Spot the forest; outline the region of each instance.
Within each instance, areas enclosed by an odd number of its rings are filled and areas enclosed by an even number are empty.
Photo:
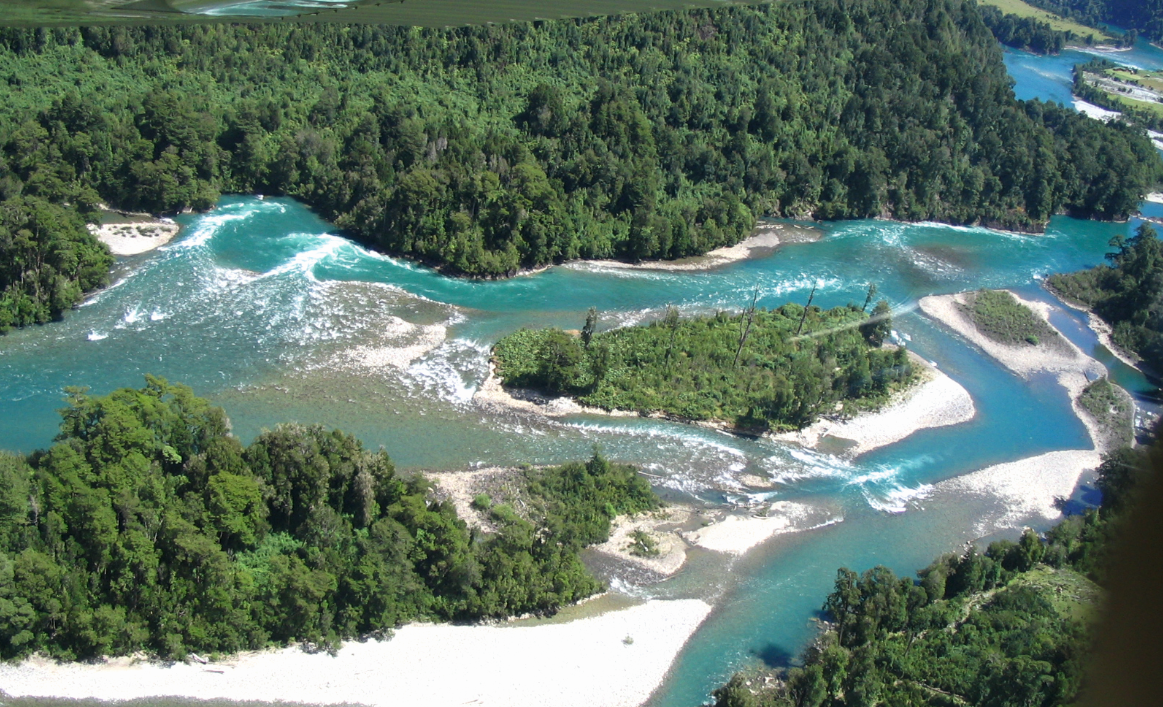
[[[462,275],[504,276],[526,268],[580,258],[679,258],[740,241],[760,216],[933,220],[1037,231],[1058,211],[1094,218],[1125,218],[1160,177],[1163,164],[1142,131],[1120,124],[1104,125],[1055,104],[1016,101],[998,48],[975,3],[962,0],[793,0],[774,4],[442,30],[353,25],[219,25],[0,30],[0,80],[7,84],[0,112],[0,201],[37,199],[93,220],[101,206],[160,214],[211,208],[221,193],[285,194],[300,199],[363,243]],[[54,250],[39,239],[70,244],[80,270],[45,262],[3,277],[7,317],[18,324],[52,317],[93,285],[101,256],[62,218],[63,233],[33,235],[35,247],[0,230],[0,261]]]
[[[842,705],[900,705],[1020,707],[1076,705],[1090,648],[1091,627],[1100,602],[1111,545],[1118,537],[1137,487],[1147,472],[1150,451],[1126,447],[1104,456],[1096,483],[1103,496],[1101,506],[1067,517],[1042,536],[1027,528],[1018,542],[996,540],[983,553],[974,548],[941,557],[917,574],[917,578],[899,577],[883,566],[858,574],[846,568],[838,570],[835,588],[821,608],[829,620],[827,629],[802,655],[803,666],[786,670],[770,688],[741,673],[715,692],[716,707],[838,707]]]
[[[891,330],[891,311],[883,299],[871,311],[852,305],[825,310],[791,303],[770,311],[752,306],[737,314],[721,312],[713,316],[681,317],[673,306],[659,322],[598,332],[598,312],[591,310],[578,336],[553,328],[537,330],[522,329],[499,340],[492,351],[497,373],[507,388],[529,388],[555,395],[571,395],[587,406],[661,414],[681,419],[722,421],[744,431],[762,432],[771,429],[798,429],[813,423],[823,411],[834,412],[838,402],[846,413],[881,403],[914,376],[905,348],[881,347]]]
[[[1093,27],[1106,23],[1116,25],[1129,31],[1134,34],[1141,34],[1153,42],[1163,41],[1163,0],[1026,0],[1030,4]]]
[[[1091,269],[1067,274],[1054,274],[1047,278],[1046,285],[1066,300],[1091,309],[1112,327],[1112,340],[1119,347],[1139,357],[1154,371],[1163,371],[1163,246],[1154,227],[1143,222],[1129,240],[1119,235],[1110,242],[1114,250],[1107,255],[1108,262]]]
[[[38,197],[15,196],[0,201],[0,335],[15,327],[39,324],[60,319],[64,312],[80,301],[84,293],[108,283],[110,269],[114,260],[107,249],[87,230],[83,219],[76,211]]]
[[[147,375],[145,386],[98,397],[71,388],[55,445],[27,456],[0,452],[0,659],[15,659],[37,652],[67,661],[143,651],[162,658],[182,659],[190,650],[214,654],[298,642],[313,650],[333,650],[343,638],[387,636],[394,627],[413,620],[461,620],[553,611],[603,589],[578,558],[581,547],[607,540],[613,516],[657,508],[661,503],[633,467],[611,464],[597,453],[587,462],[525,471],[522,512],[500,503],[489,511],[495,534],[468,527],[449,502],[437,501],[423,475],[398,475],[386,452],[365,450],[359,440],[338,430],[287,424],[263,432],[246,448],[231,433],[227,415],[185,387]]]
[[[1032,17],[1024,17],[1010,13],[1003,13],[998,7],[980,4],[979,8],[984,22],[999,42],[1010,47],[1039,54],[1058,54],[1074,36],[1071,32],[1055,30],[1047,23]]]

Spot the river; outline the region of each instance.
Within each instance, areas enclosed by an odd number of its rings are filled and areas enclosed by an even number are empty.
[[[708,597],[717,608],[686,646],[651,706],[686,707],[700,703],[735,670],[756,663],[786,665],[814,634],[813,620],[841,565],[860,571],[881,563],[905,575],[978,537],[1012,536],[1023,523],[1045,528],[1046,520],[1009,518],[1001,502],[939,493],[937,482],[983,467],[1053,450],[1090,448],[1086,431],[1071,411],[1065,391],[1050,378],[1022,379],[912,310],[921,296],[982,287],[1013,287],[1027,296],[1052,301],[1038,283],[1048,273],[1081,269],[1101,262],[1110,238],[1136,226],[1054,218],[1044,236],[1028,237],[975,228],[873,221],[821,224],[822,240],[782,246],[769,256],[706,272],[671,272],[572,265],[503,281],[450,280],[420,266],[366,251],[292,200],[227,197],[209,214],[182,217],[183,236],[157,251],[119,260],[111,287],[93,296],[61,323],[15,331],[0,339],[0,448],[29,451],[52,443],[64,386],[84,385],[101,394],[121,386],[140,386],[145,372],[185,383],[225,408],[244,443],[279,421],[316,422],[353,432],[372,448],[382,445],[402,468],[444,470],[488,464],[551,463],[587,457],[596,443],[613,459],[640,464],[653,474],[666,498],[721,504],[759,493],[738,481],[745,474],[768,476],[782,483],[766,497],[809,504],[832,523],[780,537],[737,561],[695,552],[689,569],[665,583],[641,587],[619,580],[620,589],[637,597]],[[923,432],[852,462],[768,441],[749,440],[665,421],[579,415],[555,420],[485,411],[472,404],[472,393],[486,376],[488,347],[500,336],[522,326],[580,327],[588,307],[598,308],[603,328],[647,320],[674,304],[688,314],[741,308],[758,286],[760,307],[805,300],[814,284],[821,307],[861,301],[870,282],[894,305],[896,331],[972,394],[979,412],[971,423]],[[1070,68],[1090,55],[1074,50],[1053,58],[1005,52],[1018,97],[1069,102]],[[1055,321],[1074,342],[1109,366],[1114,379],[1136,394],[1150,390],[1142,376],[1101,350],[1079,314],[1065,310]],[[1150,68],[1163,67],[1163,52],[1145,45],[1105,56]],[[1144,213],[1163,217],[1163,206],[1144,204]]]

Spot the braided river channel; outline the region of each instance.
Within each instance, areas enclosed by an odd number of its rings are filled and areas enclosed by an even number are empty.
[[[586,458],[597,443],[609,458],[642,466],[665,499],[722,507],[756,499],[793,500],[816,510],[801,532],[782,534],[736,560],[694,548],[682,573],[661,583],[637,584],[633,576],[612,576],[615,591],[637,598],[699,597],[716,608],[687,644],[649,705],[673,707],[699,705],[734,671],[754,664],[787,665],[815,633],[817,613],[840,565],[862,571],[880,563],[905,575],[974,540],[1016,536],[1024,526],[1047,528],[1053,521],[1007,506],[1005,499],[943,491],[939,482],[991,465],[1056,450],[1092,448],[1086,430],[1072,411],[1066,391],[1050,376],[1022,379],[915,309],[920,297],[979,288],[1007,288],[1054,305],[1053,323],[1136,397],[1142,413],[1154,410],[1147,380],[1101,347],[1080,313],[1063,307],[1040,286],[1046,275],[1100,264],[1112,235],[1129,235],[1138,223],[1105,223],[1055,217],[1044,235],[1022,236],[984,229],[877,221],[811,224],[825,233],[819,241],[783,245],[767,255],[708,271],[663,271],[574,264],[502,281],[463,281],[363,249],[291,199],[227,197],[210,213],[182,217],[179,239],[150,253],[120,259],[110,287],[94,295],[62,322],[15,331],[0,339],[0,448],[26,452],[52,444],[65,386],[87,386],[100,395],[122,386],[141,387],[146,372],[184,383],[226,409],[242,442],[280,422],[320,423],[356,434],[372,449],[382,445],[405,470],[456,470],[488,465],[547,464]],[[741,309],[757,287],[759,307],[806,301],[815,284],[820,307],[862,302],[870,282],[893,304],[898,337],[964,387],[973,398],[978,414],[968,423],[923,431],[854,460],[656,419],[578,415],[556,418],[482,408],[472,397],[487,375],[490,345],[521,326],[580,327],[590,306],[598,308],[603,329],[651,320],[673,304],[688,314]],[[1073,51],[1047,58],[1006,51],[1018,97],[1069,102],[1070,68],[1091,56]],[[1132,51],[1106,54],[1114,61],[1163,69],[1163,52],[1142,43]],[[773,478],[775,490],[748,488],[745,478]],[[1085,476],[1074,501],[1085,504],[1095,496]],[[1143,214],[1163,217],[1163,206],[1144,203]]]

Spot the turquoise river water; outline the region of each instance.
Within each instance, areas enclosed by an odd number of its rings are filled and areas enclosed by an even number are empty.
[[[371,447],[383,445],[402,468],[459,469],[480,465],[558,462],[586,457],[596,442],[612,458],[644,466],[667,497],[721,505],[750,496],[800,501],[816,509],[811,529],[779,537],[737,561],[694,552],[689,569],[667,582],[645,586],[617,577],[618,589],[640,597],[700,596],[714,601],[715,611],[689,642],[651,704],[660,707],[697,706],[735,670],[758,663],[786,665],[813,635],[815,616],[841,565],[861,571],[879,563],[906,574],[971,540],[1018,532],[999,502],[940,493],[937,482],[986,466],[1052,450],[1090,448],[1085,429],[1072,413],[1064,390],[1049,378],[1021,379],[912,310],[920,296],[983,287],[1013,287],[1030,297],[1053,301],[1038,284],[1047,273],[1081,269],[1101,262],[1110,238],[1136,226],[1055,218],[1043,236],[1019,236],[984,229],[874,221],[821,224],[822,241],[782,246],[769,256],[706,272],[626,270],[579,263],[505,281],[477,282],[445,278],[427,269],[364,250],[292,200],[229,197],[209,214],[183,217],[183,235],[160,250],[119,261],[113,283],[59,323],[14,332],[0,339],[0,448],[29,451],[52,443],[64,386],[87,385],[96,393],[140,384],[147,371],[183,382],[226,408],[242,441],[281,421],[317,422],[356,433]],[[580,327],[587,307],[598,307],[605,328],[646,320],[673,304],[690,313],[740,308],[758,286],[761,307],[805,300],[814,284],[821,307],[862,301],[870,281],[895,305],[897,333],[971,392],[979,413],[970,423],[923,432],[851,462],[769,441],[746,439],[658,420],[578,416],[553,420],[485,411],[472,403],[472,394],[487,374],[487,349],[499,336],[522,326]],[[1089,56],[1079,51],[1048,58],[1006,52],[1019,97],[1069,102],[1069,68]],[[1138,395],[1151,389],[1143,377],[1100,348],[1079,314],[1062,309],[1055,321],[1073,341],[1108,365],[1114,379]],[[1163,67],[1163,52],[1144,44],[1109,57],[1148,68]],[[749,473],[780,480],[776,492],[751,490],[738,480]],[[1143,212],[1161,217],[1163,208],[1145,203]]]

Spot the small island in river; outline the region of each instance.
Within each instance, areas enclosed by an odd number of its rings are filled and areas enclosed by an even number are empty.
[[[501,339],[494,348],[494,376],[482,386],[477,400],[548,414],[595,413],[660,417],[710,426],[737,433],[755,435],[773,433],[779,439],[813,447],[829,436],[851,457],[897,441],[919,429],[960,423],[974,417],[973,401],[963,388],[919,357],[885,341],[891,331],[891,312],[884,300],[870,313],[853,305],[826,310],[791,303],[770,311],[752,306],[741,313],[684,318],[671,308],[659,322],[596,333],[597,315],[592,310],[583,331],[573,334],[557,329],[523,329]]]

